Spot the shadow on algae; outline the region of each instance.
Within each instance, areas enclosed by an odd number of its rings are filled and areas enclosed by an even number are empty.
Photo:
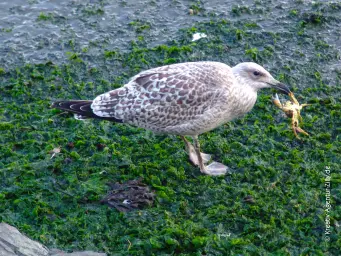
[[[77,51],[68,54],[70,60],[62,66],[51,63],[24,66],[0,71],[0,130],[1,134],[0,165],[0,220],[15,226],[31,237],[49,246],[69,250],[89,249],[106,252],[110,255],[339,255],[341,246],[340,233],[341,129],[341,71],[328,69],[329,64],[338,62],[341,54],[315,32],[320,29],[314,17],[294,24],[291,33],[273,32],[261,32],[258,25],[224,20],[198,23],[192,28],[181,30],[177,41],[147,49],[142,35],[131,44],[131,51],[124,53],[116,49],[106,49],[97,60],[97,68],[91,65],[86,51]],[[297,141],[290,128],[290,121],[271,102],[272,91],[261,92],[255,107],[247,116],[200,136],[203,149],[231,168],[232,174],[221,177],[202,176],[198,169],[189,163],[182,141],[178,137],[159,135],[134,127],[102,121],[76,121],[73,116],[48,107],[57,99],[90,99],[101,93],[121,86],[139,71],[166,64],[198,60],[215,60],[233,65],[242,61],[255,61],[263,65],[280,80],[290,85],[299,101],[311,103],[302,113],[304,123],[302,127],[312,135]],[[120,213],[99,203],[108,190],[106,183],[129,181],[140,177],[156,192],[156,201],[152,207],[127,213]],[[330,241],[325,240],[325,168],[330,166],[332,187],[330,216],[331,228]],[[192,34],[199,31],[209,36],[192,43]],[[61,151],[52,158],[49,151],[61,146]]]

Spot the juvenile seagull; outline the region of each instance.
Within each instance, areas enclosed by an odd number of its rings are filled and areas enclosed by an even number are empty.
[[[287,95],[290,91],[287,86],[274,79],[271,74],[258,64],[250,62],[241,63],[231,68],[225,64],[217,62],[190,62],[164,66],[151,69],[142,72],[133,77],[127,84],[122,87],[97,96],[93,101],[87,100],[60,101],[53,103],[52,107],[71,112],[79,119],[90,118],[95,118],[130,124],[157,132],[178,135],[183,139],[191,162],[199,167],[202,173],[210,175],[219,175],[227,173],[228,167],[218,162],[213,162],[205,166],[210,160],[210,155],[201,153],[198,139],[198,135],[211,130],[233,119],[241,117],[251,110],[256,102],[258,90],[264,88],[275,88]],[[184,137],[191,136],[194,142],[194,146]]]

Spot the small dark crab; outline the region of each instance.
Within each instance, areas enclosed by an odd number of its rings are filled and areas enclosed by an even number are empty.
[[[123,212],[127,212],[131,211],[135,209],[140,209],[146,206],[150,206],[154,203],[155,196],[154,192],[150,190],[150,189],[147,185],[142,183],[142,179],[141,179],[127,181],[127,182],[122,184],[118,183],[113,183],[107,184],[110,186],[111,190],[107,196],[100,201],[103,204],[107,204],[111,207],[115,207],[118,211]]]
[[[297,133],[302,133],[308,136],[309,136],[309,134],[301,128],[299,126],[299,121],[302,122],[302,118],[300,114],[301,109],[304,107],[311,105],[312,104],[300,104],[297,100],[292,92],[288,94],[290,98],[290,101],[288,101],[283,104],[281,103],[277,94],[273,98],[273,103],[282,110],[283,110],[287,117],[291,118],[291,125],[294,133],[297,139],[300,139]]]

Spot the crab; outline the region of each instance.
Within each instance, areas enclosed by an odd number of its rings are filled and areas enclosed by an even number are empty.
[[[311,105],[312,104],[300,104],[297,100],[292,92],[289,93],[290,101],[285,102],[285,104],[281,103],[277,94],[273,98],[273,103],[282,110],[283,110],[287,117],[291,118],[291,124],[294,134],[297,139],[300,139],[298,135],[298,133],[302,133],[305,135],[309,136],[309,134],[301,128],[299,126],[299,121],[302,122],[302,118],[300,114],[301,109],[304,107]]]

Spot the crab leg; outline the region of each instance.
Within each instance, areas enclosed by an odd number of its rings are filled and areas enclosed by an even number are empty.
[[[299,127],[295,127],[296,131],[300,133],[302,133],[308,136],[309,136],[309,134],[301,128]]]
[[[300,139],[297,133],[298,129],[297,131],[298,126],[298,123],[293,119],[295,118],[292,118],[291,123],[294,134],[297,139]]]
[[[277,93],[276,92],[275,97],[272,97],[273,103],[279,108],[283,110],[283,106],[280,101]]]
[[[299,103],[292,92],[290,92],[289,95],[290,98],[295,105],[299,105]]]

